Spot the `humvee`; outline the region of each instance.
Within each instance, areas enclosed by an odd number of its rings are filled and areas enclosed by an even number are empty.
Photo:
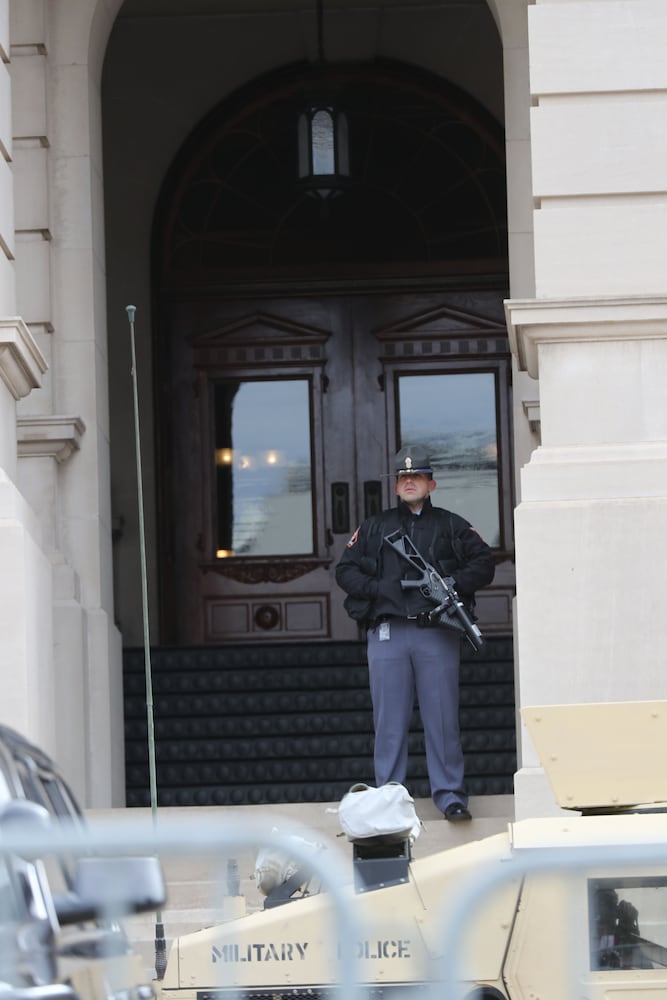
[[[377,996],[404,995],[432,984],[442,972],[443,955],[448,954],[442,930],[472,882],[488,871],[493,883],[461,933],[456,958],[457,994],[476,1000],[553,1000],[644,997],[650,990],[667,997],[667,805],[667,701],[526,708],[521,712],[543,763],[559,808],[553,817],[510,822],[506,832],[422,858],[413,858],[409,843],[353,844],[354,877],[349,887],[349,913],[359,931],[350,953],[340,951],[331,897],[326,892],[286,896],[261,910],[173,940],[162,988],[163,1000],[223,1000],[232,994],[255,1000],[318,1000],[332,993],[343,969],[354,965],[354,980]],[[549,858],[554,851],[566,859],[560,867],[521,865],[532,857]],[[613,862],[614,847],[620,850],[621,864]],[[578,862],[568,867],[568,854]]]

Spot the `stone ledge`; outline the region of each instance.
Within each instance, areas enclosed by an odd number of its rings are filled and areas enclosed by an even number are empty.
[[[59,463],[66,461],[80,446],[80,440],[85,430],[85,426],[81,418],[73,416],[26,416],[17,418],[17,432],[18,454],[20,458],[31,457],[50,457]]]
[[[645,340],[667,340],[667,296],[624,296],[563,299],[543,299],[505,300],[505,311],[512,354],[517,358],[520,370],[526,371],[534,378],[539,378],[539,346],[543,344]]]
[[[43,374],[47,371],[48,365],[37,344],[24,321],[19,317],[0,319],[0,376],[13,396],[17,400],[29,394],[32,389],[41,387]]]

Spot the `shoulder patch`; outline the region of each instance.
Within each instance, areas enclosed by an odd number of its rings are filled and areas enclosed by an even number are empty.
[[[347,543],[345,547],[349,548],[353,547],[357,542],[360,530],[360,527],[357,528]]]

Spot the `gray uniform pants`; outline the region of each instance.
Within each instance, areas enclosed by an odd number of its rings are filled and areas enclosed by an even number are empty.
[[[369,630],[367,640],[370,686],[373,709],[375,736],[374,764],[376,785],[394,781],[405,783],[408,760],[408,734],[416,693],[425,736],[425,747],[432,799],[442,812],[455,801],[467,806],[467,796],[464,790],[464,764],[459,731],[459,683],[460,633],[439,627],[419,628],[415,621],[392,618],[386,623]],[[390,638],[382,639],[388,628]]]

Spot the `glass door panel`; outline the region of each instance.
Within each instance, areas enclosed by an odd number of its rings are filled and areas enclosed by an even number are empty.
[[[313,552],[313,525],[311,447],[310,386],[308,379],[245,380],[233,379],[215,382],[213,394],[215,445],[214,452],[216,495],[215,511],[216,529],[215,557],[219,559],[235,556],[260,556],[308,554]]]
[[[422,443],[428,447],[434,468],[434,477],[439,487],[436,503],[460,514],[472,523],[491,546],[500,545],[500,522],[496,380],[493,372],[467,373],[401,375],[397,377],[398,391],[399,435],[401,446],[413,443]]]

